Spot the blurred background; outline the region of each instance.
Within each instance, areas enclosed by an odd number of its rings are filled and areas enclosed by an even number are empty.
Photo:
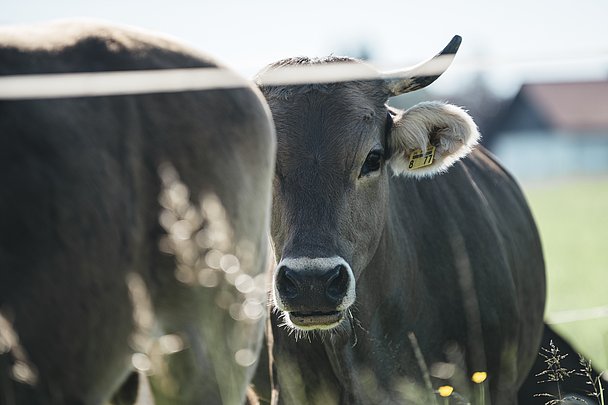
[[[381,1],[351,0],[347,2],[314,0],[296,2],[272,0],[173,1],[107,0],[100,2],[77,0],[34,1],[5,1],[0,8],[0,25],[18,24],[75,17],[86,17],[133,25],[166,33],[209,53],[249,78],[268,63],[289,56],[347,55],[365,59],[380,69],[396,69],[417,63],[435,54],[456,34],[463,36],[463,43],[452,67],[430,88],[390,100],[394,106],[407,107],[424,100],[446,100],[466,107],[477,121],[483,136],[483,144],[493,151],[522,184],[533,210],[543,239],[547,264],[549,293],[546,317],[582,354],[591,359],[596,367],[608,369],[608,23],[608,2],[604,0],[501,1],[473,0]]]

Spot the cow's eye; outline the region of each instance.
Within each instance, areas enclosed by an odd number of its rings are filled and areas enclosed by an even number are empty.
[[[380,169],[383,157],[383,151],[380,149],[373,149],[368,155],[361,169],[359,177],[363,177],[368,175]]]

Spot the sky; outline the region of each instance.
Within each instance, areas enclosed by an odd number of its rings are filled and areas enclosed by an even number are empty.
[[[299,1],[281,0],[224,0],[220,1],[198,0],[106,0],[93,2],[85,0],[0,0],[0,24],[18,24],[77,17],[85,17],[138,26],[168,34],[209,53],[249,78],[268,63],[290,56],[324,56],[330,54],[359,56],[362,48],[368,49],[373,64],[382,69],[396,69],[417,63],[435,54],[456,34],[463,36],[463,43],[452,68],[433,86],[447,91],[464,83],[477,73],[482,73],[494,90],[505,94],[514,92],[523,81],[595,80],[608,78],[608,0],[517,0],[503,1],[481,0],[436,0],[414,1],[352,0],[348,1],[314,0]]]

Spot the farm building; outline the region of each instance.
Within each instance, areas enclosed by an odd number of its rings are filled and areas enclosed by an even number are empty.
[[[527,84],[523,85],[492,131],[491,142],[488,146],[511,171],[521,180],[543,180],[560,177],[570,177],[608,174],[608,81],[590,82]]]

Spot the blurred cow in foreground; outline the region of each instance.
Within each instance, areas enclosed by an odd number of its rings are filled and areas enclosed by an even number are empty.
[[[156,404],[242,404],[260,346],[265,300],[262,275],[268,259],[267,233],[275,150],[274,129],[260,91],[244,82],[229,89],[126,95],[0,100],[0,347],[0,404],[105,404],[117,390],[117,399],[133,401],[133,369],[148,373]],[[0,76],[11,75],[217,67],[211,58],[166,38],[136,30],[93,23],[68,22],[28,27],[3,27],[0,31]]]
[[[278,263],[273,276],[272,367],[279,404],[433,404],[436,400],[434,391],[456,403],[479,402],[486,391],[494,405],[517,403],[517,390],[533,364],[541,338],[545,297],[544,263],[538,233],[522,192],[514,180],[484,148],[475,148],[479,134],[469,114],[456,106],[436,102],[419,104],[406,111],[386,107],[387,98],[428,86],[443,72],[457,51],[461,39],[456,36],[438,57],[414,68],[389,74],[377,74],[378,79],[323,84],[274,85],[271,78],[277,69],[338,64],[345,69],[363,66],[354,59],[334,57],[323,59],[295,58],[279,61],[260,73],[257,79],[272,111],[277,133],[278,150],[274,184],[271,233]],[[261,377],[257,387],[265,386]]]

